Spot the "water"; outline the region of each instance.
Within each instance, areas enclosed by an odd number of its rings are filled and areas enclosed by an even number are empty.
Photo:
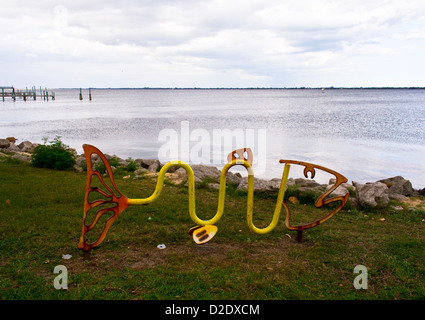
[[[425,188],[425,90],[387,89],[369,89],[359,90],[339,89],[322,91],[318,90],[120,90],[92,89],[93,100],[89,102],[87,90],[83,91],[84,101],[79,100],[79,89],[57,89],[55,101],[10,101],[0,102],[0,137],[14,136],[21,141],[27,140],[42,143],[42,138],[60,136],[64,142],[82,153],[82,143],[93,144],[105,153],[115,154],[123,158],[159,158],[164,161],[179,158],[192,164],[201,162],[213,164],[220,168],[226,160],[217,161],[219,155],[224,157],[232,148],[248,146],[254,149],[254,169],[256,177],[267,178],[281,177],[283,167],[278,159],[291,159],[315,163],[332,169],[346,176],[349,181],[370,182],[398,175],[410,180],[415,188]],[[234,138],[232,145],[228,146],[221,140],[222,153],[214,149],[219,143],[213,137],[217,131],[229,129]],[[168,133],[173,133],[178,136],[175,142]],[[185,138],[193,140],[186,145]]]

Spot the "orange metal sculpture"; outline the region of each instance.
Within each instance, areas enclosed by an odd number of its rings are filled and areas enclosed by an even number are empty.
[[[157,199],[161,192],[165,173],[173,166],[183,167],[186,171],[188,176],[189,211],[190,216],[197,226],[190,229],[189,233],[197,244],[202,244],[212,239],[217,232],[217,228],[214,224],[221,218],[224,210],[224,202],[227,172],[233,165],[242,165],[248,170],[247,222],[251,231],[260,234],[268,233],[275,228],[278,222],[282,204],[286,212],[285,226],[290,230],[297,231],[297,241],[302,241],[302,234],[303,230],[314,227],[326,221],[342,209],[349,197],[348,193],[343,196],[329,198],[332,192],[348,179],[334,171],[321,166],[300,161],[288,160],[279,160],[285,164],[275,209],[272,221],[266,228],[257,228],[253,222],[253,209],[254,175],[251,166],[253,158],[251,149],[246,148],[233,151],[228,156],[228,163],[223,167],[220,178],[219,203],[217,214],[211,219],[206,221],[198,218],[195,211],[195,193],[194,174],[190,166],[180,161],[172,161],[163,166],[158,175],[157,185],[153,194],[145,199],[129,199],[120,192],[115,183],[112,169],[105,155],[96,147],[89,145],[83,146],[87,164],[87,176],[82,231],[79,242],[78,248],[86,252],[98,246],[104,240],[109,229],[121,213],[130,205],[145,205],[151,203]],[[290,222],[290,211],[288,206],[283,200],[291,164],[304,166],[304,174],[307,179],[309,172],[312,180],[317,170],[325,171],[335,176],[336,180],[335,184],[318,198],[315,204],[318,208],[334,202],[341,202],[331,212],[324,217],[311,223],[293,226]],[[107,217],[100,234],[94,241],[90,242],[86,239],[87,234],[104,218]],[[94,157],[98,157],[103,163],[106,170],[105,176],[109,178],[109,185],[105,180],[100,172],[95,168]],[[88,213],[94,210],[94,217],[90,223]],[[93,181],[97,179],[97,186]]]
[[[104,239],[109,229],[118,216],[129,206],[128,198],[121,194],[114,181],[112,169],[103,153],[93,146],[85,145],[83,147],[85,154],[87,166],[87,176],[85,197],[84,204],[84,210],[82,232],[80,239],[78,248],[84,251],[88,251],[94,247],[98,246]],[[93,229],[103,215],[111,212],[114,214],[107,220],[101,233],[97,240],[91,243],[87,243],[84,237],[86,233]],[[94,168],[92,155],[94,154],[100,157],[105,165],[106,172],[111,182],[112,187],[106,184],[100,172],[93,169]],[[92,222],[88,226],[86,223],[87,213],[92,209],[105,204],[110,206],[98,210]],[[89,200],[91,193],[96,193],[106,198],[105,200],[98,199],[90,202]],[[92,186],[93,177],[97,177],[105,189],[96,186]]]
[[[321,166],[299,161],[289,160],[280,160],[280,163],[291,164],[295,164],[304,166],[304,175],[307,179],[310,172],[310,178],[313,179],[316,173],[316,169],[324,171],[334,175],[336,179],[335,184],[317,199],[315,205],[318,208],[333,202],[340,201],[341,203],[333,210],[326,216],[311,223],[302,225],[292,226],[290,222],[290,212],[289,208],[284,201],[283,204],[287,214],[286,217],[285,224],[288,229],[291,230],[297,231],[297,241],[302,242],[302,234],[303,230],[307,229],[312,228],[324,222],[329,219],[339,211],[341,210],[346,203],[349,197],[349,192],[342,196],[331,198],[326,199],[329,195],[343,183],[347,182],[347,179],[342,175],[334,171],[327,168]]]

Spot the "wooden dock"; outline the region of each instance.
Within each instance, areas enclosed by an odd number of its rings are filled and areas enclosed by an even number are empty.
[[[33,87],[30,89],[26,88],[25,90],[18,90],[13,87],[14,86],[11,86],[7,87],[0,87],[2,100],[4,102],[6,98],[11,98],[14,102],[18,99],[25,101],[29,100],[27,99],[37,100],[37,98],[43,99],[46,101],[48,101],[50,97],[51,100],[55,100],[55,93],[53,92],[48,92],[47,87],[44,91],[40,86],[40,89],[38,93],[35,87]]]

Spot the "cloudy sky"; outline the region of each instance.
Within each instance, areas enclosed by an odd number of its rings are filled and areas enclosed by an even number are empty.
[[[53,88],[64,87],[310,87],[336,86],[352,87],[387,86],[425,86],[425,0],[417,0],[211,0],[131,0],[15,1],[0,0],[0,85],[13,85],[19,88],[38,86]]]

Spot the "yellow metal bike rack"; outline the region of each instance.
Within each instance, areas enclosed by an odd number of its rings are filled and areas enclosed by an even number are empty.
[[[248,173],[247,206],[247,223],[250,230],[258,234],[267,234],[277,226],[282,206],[283,204],[287,213],[286,222],[288,229],[298,231],[298,241],[303,230],[317,225],[328,219],[340,210],[348,199],[348,195],[325,200],[324,199],[342,183],[348,181],[345,177],[331,170],[315,165],[303,162],[288,160],[281,160],[280,163],[285,163],[276,204],[271,223],[266,228],[259,228],[254,225],[253,218],[254,174],[252,167],[252,153],[250,149],[241,149],[233,151],[229,156],[229,162],[225,164],[221,172],[220,179],[218,208],[216,214],[210,220],[202,220],[196,215],[195,200],[195,185],[194,172],[189,165],[181,161],[172,161],[164,165],[158,173],[156,187],[152,195],[143,199],[130,199],[124,196],[118,189],[114,181],[112,169],[103,153],[95,147],[90,145],[83,146],[87,163],[87,177],[82,231],[78,247],[86,252],[99,245],[103,240],[116,218],[130,205],[146,205],[152,203],[160,196],[164,182],[165,174],[171,167],[180,167],[185,169],[188,177],[189,216],[197,226],[189,231],[196,243],[201,244],[210,240],[215,234],[217,229],[214,225],[220,220],[224,212],[226,181],[226,175],[229,169],[237,164],[245,167]],[[314,175],[315,168],[329,172],[335,175],[337,180],[333,188],[327,191],[316,203],[317,208],[338,200],[342,203],[326,217],[311,224],[299,226],[293,226],[289,223],[290,215],[288,206],[283,201],[291,164],[304,165],[306,178],[309,171]],[[103,214],[113,212],[112,216],[107,220],[103,229],[96,241],[88,243],[85,237],[86,233],[93,229]],[[93,169],[92,154],[98,155],[105,164],[106,172],[109,177],[112,186],[107,185],[99,172]],[[91,224],[87,225],[86,220],[88,211],[101,205],[110,205],[98,210]],[[108,199],[89,201],[89,196],[93,191]],[[91,186],[92,177],[98,177],[105,189]],[[248,158],[243,157],[244,151],[248,151]],[[239,159],[235,158],[234,154],[237,154]]]

